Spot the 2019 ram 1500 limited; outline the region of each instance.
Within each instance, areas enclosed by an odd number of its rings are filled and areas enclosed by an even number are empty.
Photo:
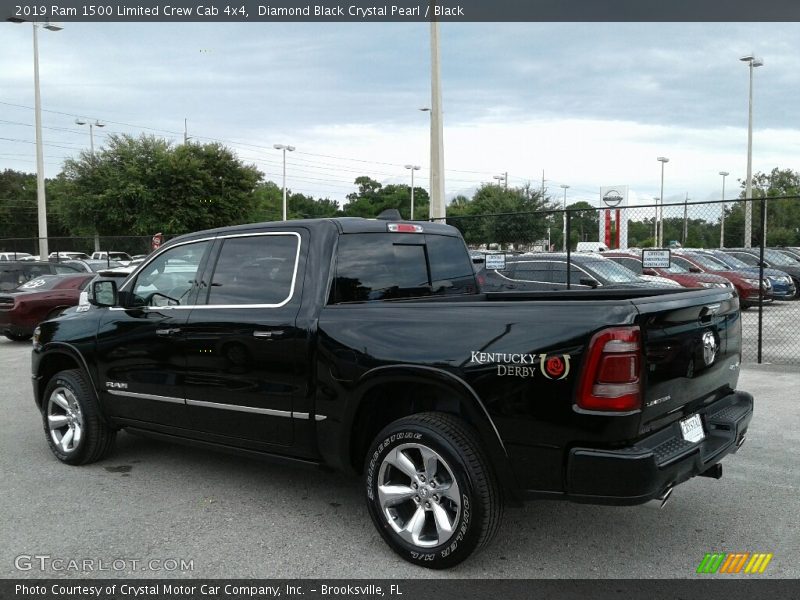
[[[361,473],[370,516],[388,545],[410,562],[437,569],[452,566],[489,542],[499,526],[504,502],[543,498],[613,504],[635,504],[666,496],[674,486],[696,475],[721,476],[720,460],[742,444],[753,409],[752,395],[736,390],[741,355],[741,326],[736,293],[730,287],[684,292],[676,289],[479,293],[466,244],[456,229],[443,224],[344,218],[243,225],[177,237],[147,259],[123,284],[100,279],[91,283],[92,308],[42,323],[35,335],[32,365],[34,396],[52,453],[66,464],[85,464],[104,457],[120,429],[253,455],[274,456]]]

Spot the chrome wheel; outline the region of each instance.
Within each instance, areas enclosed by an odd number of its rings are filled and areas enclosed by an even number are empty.
[[[419,547],[433,547],[445,543],[454,534],[461,510],[459,487],[448,464],[437,452],[422,444],[411,443],[401,445],[391,450],[382,461],[379,472],[377,486],[378,500],[383,514],[394,531],[405,541]]]
[[[50,395],[47,406],[47,422],[50,435],[53,442],[58,449],[65,454],[72,453],[78,448],[84,433],[84,423],[81,408],[74,393],[69,389],[63,386],[59,386],[54,389]]]

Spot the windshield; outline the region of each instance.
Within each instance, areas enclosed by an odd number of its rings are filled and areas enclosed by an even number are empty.
[[[747,269],[752,268],[752,266],[732,255],[720,252],[722,253],[714,253],[714,259],[727,265],[735,269]]]
[[[613,283],[628,283],[630,282],[641,283],[642,281],[633,271],[611,260],[605,259],[589,261],[581,263],[577,263],[584,268],[597,274],[607,281]]]
[[[769,249],[765,249],[764,254],[765,258],[773,265],[786,266],[798,266],[798,261],[795,260],[775,250]]]
[[[705,268],[714,271],[726,271],[730,268],[725,264],[716,259],[706,255],[698,254],[694,254],[689,256],[696,262]]]
[[[683,274],[688,272],[688,269],[681,266],[676,263],[671,261],[670,267],[661,269],[660,270],[667,272],[671,274]]]

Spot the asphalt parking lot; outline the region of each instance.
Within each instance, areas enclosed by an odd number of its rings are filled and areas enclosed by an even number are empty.
[[[725,460],[722,480],[696,479],[677,487],[667,507],[604,507],[540,501],[507,510],[501,531],[490,548],[448,572],[428,572],[396,558],[372,528],[357,480],[339,474],[251,460],[120,434],[115,451],[107,460],[85,467],[62,466],[48,451],[38,413],[32,403],[29,376],[29,343],[14,343],[0,338],[0,415],[0,577],[171,577],[462,578],[524,577],[565,578],[691,578],[706,552],[771,552],[775,555],[763,577],[800,577],[800,476],[796,457],[800,441],[799,375],[796,369],[745,365],[739,386],[757,396],[756,414],[743,450]],[[46,555],[53,558],[102,560],[108,565],[115,559],[192,561],[192,570],[161,571],[125,570],[87,573],[49,570],[16,570],[15,559],[21,555]]]

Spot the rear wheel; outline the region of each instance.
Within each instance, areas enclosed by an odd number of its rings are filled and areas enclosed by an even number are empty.
[[[44,429],[50,449],[59,460],[65,463],[75,465],[92,463],[102,458],[112,449],[115,438],[115,431],[106,424],[99,412],[95,398],[83,373],[78,370],[66,370],[58,373],[50,381],[45,390],[42,411]]]
[[[494,473],[474,431],[460,419],[441,413],[424,413],[397,420],[386,427],[374,441],[368,455],[365,479],[368,509],[374,524],[388,545],[403,558],[420,566],[437,569],[452,567],[487,545],[496,533],[501,520],[503,508],[499,490]]]

